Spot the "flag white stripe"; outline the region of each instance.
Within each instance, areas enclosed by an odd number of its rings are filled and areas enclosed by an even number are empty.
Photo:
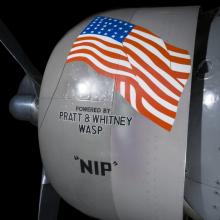
[[[147,77],[158,87],[165,93],[169,96],[178,101],[179,101],[180,97],[175,94],[171,91],[159,81],[151,74],[139,64],[135,61],[132,57],[128,56],[130,63],[135,66],[138,70],[145,74],[146,78]]]
[[[164,56],[163,55],[161,52],[151,45],[135,37],[131,36],[130,37],[128,34],[127,39],[130,39],[138,43],[143,46],[148,50],[155,55],[169,67],[170,67],[170,60],[169,60]]]
[[[187,79],[184,79],[178,78],[179,81],[185,85],[187,81]]]
[[[132,45],[128,43],[124,43],[124,45],[130,49],[141,59],[155,70],[165,79],[171,84],[178,90],[181,92],[183,91],[183,86],[180,84],[173,78],[167,73],[156,65],[154,63],[151,59],[140,50]]]
[[[125,82],[120,82],[120,93],[125,99]]]
[[[84,35],[79,35],[77,39],[79,39],[85,37],[94,37],[105,41],[110,43],[122,46],[122,43],[119,42],[109,37],[101,35],[93,34],[82,34]]]
[[[190,55],[186,54],[184,54],[176,52],[169,50],[168,49],[169,54],[176,57],[188,59],[190,60]]]
[[[137,31],[134,27],[131,32],[139,34],[139,35],[148,39],[156,43],[162,47],[167,50],[166,46],[163,40],[162,39],[157,37],[145,32],[138,30]]]
[[[138,76],[137,75],[137,80],[140,85],[144,90],[147,94],[148,94],[157,102],[162,105],[166,108],[174,112],[177,112],[177,106],[171,104],[157,95],[142,79]]]
[[[191,66],[190,65],[186,65],[172,62],[171,64],[171,68],[173,71],[182,72],[190,73],[191,70]]]
[[[102,48],[107,51],[119,54],[120,55],[127,57],[126,55],[122,50],[111,47],[108,46],[102,43],[97,40],[79,40],[81,41],[77,41],[73,44],[76,45],[82,43],[93,43],[95,45],[100,46],[98,47]],[[69,51],[72,51],[73,47],[72,49]]]
[[[147,110],[154,115],[167,123],[171,125],[174,123],[174,118],[172,118],[164,114],[156,109],[152,106],[142,97],[142,103]]]
[[[111,74],[126,76],[131,78],[135,80],[136,80],[136,78],[133,74],[120,70],[111,68],[106,66],[100,62],[95,58],[92,56],[88,54],[82,53],[77,53],[72,55],[71,54],[71,58],[79,57],[83,57],[88,59],[95,65],[101,69],[102,69],[107,72]]]
[[[138,110],[136,104],[136,92],[135,88],[131,85],[130,86],[130,97],[131,105],[137,112]]]
[[[72,52],[74,51],[77,52],[77,50],[86,49],[93,52],[100,57],[105,60],[112,63],[116,64],[132,69],[132,68],[129,62],[124,60],[113,58],[109,56],[107,56],[95,48],[90,46],[77,46],[73,48],[72,47]],[[71,55],[73,54],[71,54],[67,57],[71,58]]]

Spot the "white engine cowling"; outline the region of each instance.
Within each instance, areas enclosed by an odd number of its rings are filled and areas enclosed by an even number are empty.
[[[59,42],[52,53],[45,71],[40,94],[40,106],[38,123],[40,147],[44,169],[49,180],[55,189],[65,201],[86,214],[101,219],[158,219],[168,220],[173,219],[178,220],[182,219],[183,211],[184,180],[185,176],[185,158],[187,142],[188,119],[191,82],[191,73],[181,96],[174,124],[170,131],[160,127],[153,121],[145,117],[132,107],[115,89],[116,85],[114,79],[110,78],[98,73],[92,66],[83,61],[65,62],[73,43],[88,24],[97,16],[110,17],[117,20],[119,19],[148,29],[165,41],[175,45],[188,51],[192,62],[194,51],[194,44],[198,11],[198,7],[177,7],[175,8],[156,8],[124,9],[105,12],[87,19],[68,32]],[[151,46],[151,51],[158,53]],[[165,115],[166,120],[171,120]]]

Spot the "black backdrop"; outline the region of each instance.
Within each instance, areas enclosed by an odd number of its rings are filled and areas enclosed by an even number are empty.
[[[8,110],[9,99],[16,94],[19,83],[24,75],[23,71],[12,58],[2,45],[0,45],[0,115],[1,129],[0,136],[1,140],[0,144],[1,148],[1,184],[4,184],[1,188],[1,195],[2,209],[5,216],[0,218],[5,219],[37,219],[38,204],[41,176],[41,163],[38,142],[37,128],[27,122],[21,122],[13,119]],[[0,17],[12,32],[27,54],[38,69],[43,74],[47,61],[52,50],[61,37],[76,24],[88,16],[97,12],[116,8],[129,7],[158,6],[181,5],[203,5],[206,10],[220,4],[217,1],[210,4],[199,1],[183,1],[179,2],[171,1],[139,1],[130,2],[126,1],[115,1],[118,3],[109,0],[97,1],[96,0],[87,2],[86,1],[72,1],[71,3],[66,1],[55,1],[49,4],[30,1],[26,3],[17,2],[16,4],[10,1],[0,5]],[[84,215],[71,208],[62,201],[59,219],[63,220],[70,219],[82,219]]]

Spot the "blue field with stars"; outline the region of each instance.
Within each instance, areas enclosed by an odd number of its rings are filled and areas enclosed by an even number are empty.
[[[134,25],[128,22],[123,21],[118,19],[107,17],[102,16],[98,16],[90,22],[86,28],[82,31],[80,35],[88,34],[92,34],[104,36],[111,38],[121,43],[122,43],[124,39],[125,39],[132,29],[133,29]]]

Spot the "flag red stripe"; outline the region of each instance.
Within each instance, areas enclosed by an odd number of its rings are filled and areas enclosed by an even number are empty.
[[[184,79],[188,79],[189,77],[189,73],[183,72],[172,71],[171,73],[174,78],[175,76],[176,80],[177,78]]]
[[[147,33],[155,37],[156,37],[160,38],[158,36],[149,30],[150,29],[144,28],[143,27],[136,25],[138,26],[134,26],[134,29]]]
[[[115,80],[115,91],[120,93],[120,82],[117,80]]]
[[[130,85],[126,80],[125,83],[125,99],[126,99],[129,104],[130,102]],[[117,76],[116,79],[117,81]]]
[[[116,63],[113,63],[109,62],[102,58],[98,55],[91,51],[86,49],[81,49],[79,50],[74,51],[73,50],[72,55],[75,54],[82,53],[84,54],[88,54],[92,56],[97,59],[97,60],[103,64],[108,67],[116,70],[120,70],[125,71],[129,73],[132,73],[132,70],[126,67]],[[72,58],[68,59],[68,60],[72,60],[70,59]]]
[[[79,46],[89,46],[98,50],[102,53],[106,55],[107,56],[112,57],[110,58],[115,58],[126,61],[128,60],[127,57],[113,52],[108,52],[110,51],[105,50],[102,48],[98,46],[93,43],[85,42],[81,42],[83,43],[79,43],[73,46],[73,48],[75,48]],[[74,51],[72,51],[68,54],[70,55],[73,54]]]
[[[81,37],[76,39],[76,43],[77,42],[84,40],[95,40],[100,42],[106,45],[107,46],[118,49],[120,49],[121,51],[122,47],[122,46],[108,42],[96,37],[93,37],[90,36],[86,37]],[[74,45],[75,44],[71,45],[74,46]]]
[[[168,50],[170,50],[174,52],[181,53],[187,55],[189,55],[188,51],[181,48],[176,47],[166,42],[165,43],[165,44]]]

